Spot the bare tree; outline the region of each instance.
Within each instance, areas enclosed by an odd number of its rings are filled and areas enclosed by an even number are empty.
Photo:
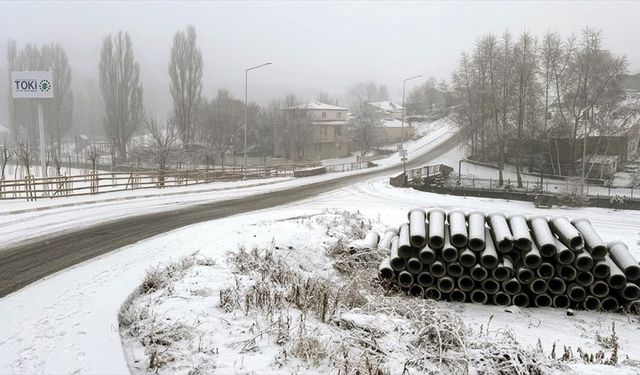
[[[97,169],[97,165],[99,157],[99,153],[98,150],[95,145],[92,144],[86,149],[85,154],[85,158],[90,165],[91,165],[91,168],[92,174],[96,174]]]
[[[379,143],[379,135],[378,130],[380,129],[382,121],[376,113],[372,110],[360,109],[355,115],[352,121],[352,139],[359,147],[361,156],[363,156]]]
[[[202,57],[200,49],[196,45],[196,32],[194,26],[188,26],[186,32],[178,31],[174,37],[169,66],[169,73],[171,81],[170,86],[170,90],[173,101],[173,114],[182,140],[185,145],[193,142],[196,117],[196,112],[200,104],[202,87]]]
[[[354,102],[354,107],[360,107],[364,102],[371,101],[381,101],[389,99],[388,89],[383,85],[378,85],[372,81],[368,81],[364,82],[359,82],[353,85],[349,90],[349,94]]]
[[[71,86],[72,75],[67,56],[63,48],[57,44],[42,46],[42,56],[49,68],[53,73],[53,84],[55,88],[55,93],[54,98],[47,102],[47,106],[50,116],[48,116],[49,122],[47,127],[51,143],[55,143],[58,154],[61,149],[62,138],[72,124],[73,102],[73,92]]]
[[[104,125],[107,135],[114,138],[119,159],[127,159],[127,145],[135,131],[144,122],[143,91],[140,81],[139,64],[135,61],[130,35],[121,31],[114,38],[110,35],[104,38],[99,66],[100,74],[100,87],[105,106],[105,112]]]
[[[1,147],[0,145],[0,160],[1,170],[0,179],[3,180],[5,179],[5,170],[7,165],[9,161],[13,155],[13,150],[12,150],[8,147],[6,145],[2,145]]]
[[[32,149],[28,144],[22,143],[18,143],[16,146],[16,151],[15,151],[18,161],[24,166],[26,173],[27,177],[31,177],[31,168],[33,164],[32,153]]]
[[[146,143],[142,152],[143,156],[149,164],[156,165],[159,171],[158,182],[160,187],[164,187],[165,181],[165,174],[167,167],[170,165],[172,157],[176,163],[177,161],[179,148],[177,144],[178,138],[178,134],[175,123],[172,118],[168,119],[164,128],[160,127],[155,119],[149,117],[145,122],[150,134],[150,138]]]
[[[234,144],[239,138],[242,127],[244,117],[244,103],[240,100],[236,99],[225,89],[220,89],[215,99],[205,105],[202,112],[201,125],[204,134],[208,144],[220,158],[222,166],[224,166],[224,157]]]

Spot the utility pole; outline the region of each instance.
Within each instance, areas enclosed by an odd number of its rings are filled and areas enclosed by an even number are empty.
[[[402,108],[401,124],[400,147],[400,152],[401,158],[403,162],[403,170],[406,175],[406,165],[407,155],[404,149],[404,133],[405,111],[405,102],[406,82],[415,79],[422,77],[422,75],[415,75],[417,76],[410,77],[403,80],[403,85]]]
[[[244,173],[246,173],[247,167],[247,122],[248,116],[247,112],[248,108],[248,72],[268,65],[273,64],[269,62],[260,65],[248,68],[245,71],[245,97],[244,120],[244,161],[243,165],[244,169]]]

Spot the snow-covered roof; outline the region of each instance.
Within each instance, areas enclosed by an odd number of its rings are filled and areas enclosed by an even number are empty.
[[[348,120],[314,120],[313,122],[312,120],[312,125],[323,125],[342,126],[346,126],[351,124]]]
[[[330,110],[341,111],[346,111],[349,109],[347,108],[341,107],[316,101],[317,102],[313,102],[300,105],[293,107],[294,109],[298,109],[321,110],[327,110],[332,111]]]
[[[387,119],[382,122],[382,126],[384,127],[391,128],[401,128],[402,126],[402,121],[397,119]],[[404,127],[410,127],[409,123],[405,121],[404,123]]]
[[[0,125],[0,134],[5,133],[10,133],[10,129],[9,128],[2,125]]]
[[[374,102],[367,102],[368,104],[377,108],[384,111],[392,112],[401,111],[403,110],[402,106],[397,104],[390,101],[376,101]]]
[[[597,154],[593,155],[589,154],[585,156],[585,158],[587,163],[596,164],[610,164],[615,162],[619,160],[619,156],[615,155],[599,155]],[[576,160],[576,163],[580,163],[582,162],[582,158]]]

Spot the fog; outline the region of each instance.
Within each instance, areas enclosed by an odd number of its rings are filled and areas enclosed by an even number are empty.
[[[418,74],[448,79],[462,52],[470,50],[479,35],[490,32],[500,33],[507,28],[515,35],[526,29],[539,38],[548,29],[566,35],[578,32],[587,25],[603,31],[605,48],[628,57],[630,73],[640,70],[640,51],[637,47],[637,37],[640,33],[640,2],[566,2],[488,3],[466,2],[451,3],[387,2],[270,2],[136,2],[0,2],[0,81],[3,85],[2,96],[6,96],[6,40],[13,37],[20,47],[27,43],[60,43],[67,52],[72,69],[74,89],[98,78],[97,70],[102,37],[125,29],[132,37],[136,58],[140,64],[147,111],[162,116],[170,111],[169,80],[167,69],[172,38],[175,32],[191,24],[196,28],[204,62],[204,96],[212,96],[218,88],[225,87],[238,97],[243,97],[244,68],[270,61],[272,66],[250,73],[249,99],[263,104],[272,98],[294,93],[304,99],[313,100],[320,90],[345,102],[348,87],[357,81],[372,80],[388,86],[392,99],[401,99],[403,78]],[[0,97],[0,124],[7,124],[7,98]]]

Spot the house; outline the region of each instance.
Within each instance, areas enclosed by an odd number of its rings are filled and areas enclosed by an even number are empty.
[[[364,109],[374,111],[379,114],[380,119],[402,119],[403,113],[403,107],[395,103],[388,101],[365,101],[364,104]]]
[[[375,128],[375,137],[379,142],[381,144],[387,144],[398,143],[402,140],[405,141],[412,138],[414,134],[414,128],[409,123],[405,122],[403,127],[402,120],[396,119],[388,119],[382,121],[380,126]]]

